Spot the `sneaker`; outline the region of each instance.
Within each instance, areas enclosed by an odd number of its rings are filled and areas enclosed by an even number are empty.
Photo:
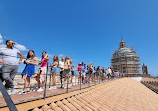
[[[40,88],[36,91],[39,92],[44,91],[42,90],[44,89]]]
[[[16,94],[16,89],[12,88],[11,91],[11,95]]]
[[[57,89],[56,85],[55,87],[54,85],[54,89]]]

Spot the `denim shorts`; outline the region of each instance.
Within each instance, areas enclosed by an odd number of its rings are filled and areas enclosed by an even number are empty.
[[[57,67],[53,67],[52,72],[53,73],[57,73],[58,68]]]

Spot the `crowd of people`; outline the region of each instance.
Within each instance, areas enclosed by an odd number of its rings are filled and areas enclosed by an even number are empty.
[[[35,66],[40,65],[38,72],[36,76],[36,79],[38,87],[37,91],[43,91],[43,88],[46,81],[46,76],[48,67],[50,67],[51,68],[52,82],[50,89],[57,89],[57,88],[56,78],[58,70],[60,72],[60,76],[61,88],[66,88],[67,86],[67,77],[69,81],[69,89],[72,85],[72,81],[74,75],[78,77],[78,83],[82,82],[83,84],[87,83],[91,84],[93,80],[94,81],[104,80],[107,78],[111,78],[118,77],[122,76],[122,74],[116,71],[112,71],[110,67],[107,68],[109,69],[102,68],[98,65],[97,67],[93,66],[92,62],[88,65],[84,64],[84,62],[78,64],[76,68],[69,56],[63,57],[62,57],[60,61],[58,56],[54,56],[53,59],[53,63],[49,64],[49,59],[47,52],[43,51],[42,54],[42,59],[40,60],[35,56],[35,52],[33,50],[29,50],[26,58],[23,63],[26,64],[25,68],[21,74],[24,80],[24,89],[22,89],[26,92],[30,92],[30,83],[31,79],[30,79],[35,73]],[[7,91],[11,87],[11,90],[12,94],[16,93],[15,92],[14,83],[13,85],[14,78],[17,73],[18,67],[18,65],[22,63],[23,57],[23,55],[18,49],[14,48],[14,41],[10,40],[6,40],[6,47],[4,48],[0,48],[0,55],[2,55],[2,59],[0,59],[0,64],[2,64],[2,73],[0,73],[0,79],[3,81],[1,82],[5,81],[5,87]],[[17,58],[17,53],[20,57],[20,59]]]

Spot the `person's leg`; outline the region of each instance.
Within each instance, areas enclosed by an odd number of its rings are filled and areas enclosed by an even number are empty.
[[[2,68],[0,68],[0,78],[2,82],[2,84],[4,80],[2,76]]]
[[[63,71],[60,71],[60,76],[61,88],[63,87],[62,80],[63,82]]]
[[[40,88],[40,74],[37,74],[36,80],[37,82],[38,88]]]
[[[56,86],[56,78],[55,77],[56,73],[53,72],[52,74],[53,86]]]
[[[26,87],[27,90],[25,91],[30,91],[30,77],[28,76],[26,77],[27,85],[27,89]]]
[[[11,66],[3,66],[2,69],[2,77],[6,83],[5,86],[6,89],[8,90],[10,87],[13,81],[10,76],[11,70],[12,69]]]

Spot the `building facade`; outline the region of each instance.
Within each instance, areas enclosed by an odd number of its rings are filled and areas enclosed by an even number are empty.
[[[114,71],[117,71],[123,74],[127,77],[135,77],[140,76],[140,57],[138,57],[135,50],[126,46],[126,42],[123,41],[123,38],[120,43],[119,49],[114,52],[113,55],[113,56],[111,60],[111,65]]]

